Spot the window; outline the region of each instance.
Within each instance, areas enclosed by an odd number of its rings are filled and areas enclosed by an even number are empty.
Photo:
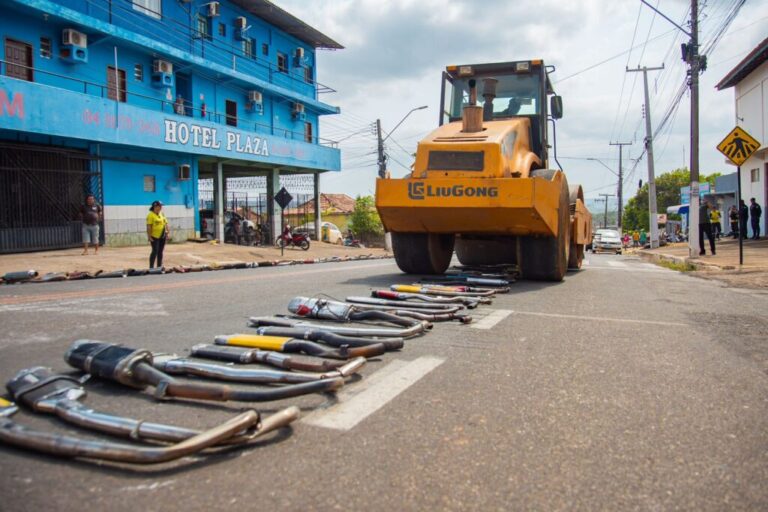
[[[226,124],[230,126],[237,127],[237,102],[230,100],[226,100]]]
[[[210,27],[210,20],[205,16],[198,14],[196,20],[196,26],[197,38],[210,40],[212,39]]]
[[[306,66],[304,69],[304,76],[305,82],[309,83],[313,83],[313,67],[311,66]]]
[[[52,55],[52,42],[50,38],[46,37],[40,37],[40,57],[43,58],[50,59]]]
[[[143,82],[144,74],[143,65],[141,64],[135,64],[134,69],[134,77],[135,81]]]
[[[254,42],[252,38],[247,38],[242,41],[242,46],[243,52],[245,56],[250,58],[255,59],[254,46]]]
[[[5,39],[5,45],[6,75],[13,78],[29,81],[33,81],[33,61],[32,48],[30,45],[10,39]]]
[[[107,66],[107,89],[108,99],[117,100],[122,102],[126,102],[126,79],[125,70],[121,69],[117,69],[112,66]]]
[[[263,43],[262,46],[262,53],[264,56],[268,56],[269,54],[269,46],[267,43]]]
[[[144,192],[149,192],[153,193],[156,191],[155,182],[155,175],[144,175],[143,180],[143,188]]]
[[[288,72],[288,62],[287,55],[283,53],[278,52],[277,55],[277,59],[278,71],[286,73]]]
[[[220,22],[218,25],[218,32],[219,36],[226,37],[226,27],[225,23]]]
[[[133,9],[142,13],[146,15],[157,19],[161,19],[162,15],[162,10],[161,6],[162,0],[132,0]]]
[[[756,168],[755,169],[751,169],[750,174],[751,178],[751,182],[756,183],[754,182],[759,182],[759,170],[760,169]]]
[[[306,142],[312,143],[313,141],[313,132],[312,123],[310,122],[305,122],[305,127],[304,131],[305,137],[304,137]]]

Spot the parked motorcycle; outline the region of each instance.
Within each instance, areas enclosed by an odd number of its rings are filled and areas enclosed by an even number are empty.
[[[277,248],[290,247],[297,247],[307,251],[310,247],[309,236],[305,233],[292,233],[290,224],[284,229],[282,234],[276,239],[275,244]]]
[[[364,248],[363,244],[361,243],[359,239],[356,239],[351,231],[349,231],[343,241],[344,246],[359,248]]]

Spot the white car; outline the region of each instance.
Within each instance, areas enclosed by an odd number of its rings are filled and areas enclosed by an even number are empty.
[[[321,222],[321,235],[325,237],[327,231],[327,239],[323,239],[322,241],[337,245],[344,245],[344,236],[335,224],[328,222]],[[313,221],[309,223],[306,223],[293,229],[292,231],[308,233],[313,239],[315,235],[315,225]]]
[[[621,254],[623,247],[621,235],[618,230],[604,229],[600,229],[595,232],[592,247],[593,253],[601,251],[607,251],[614,252],[617,254]]]

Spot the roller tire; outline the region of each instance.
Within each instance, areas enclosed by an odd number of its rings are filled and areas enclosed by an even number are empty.
[[[455,243],[455,250],[457,258],[462,265],[473,266],[508,264],[513,266],[516,262],[516,240],[512,237],[499,237],[495,239],[465,239],[457,237]]]
[[[411,274],[442,274],[449,267],[453,252],[455,235],[451,234],[402,233],[392,232],[392,246],[397,265],[403,272]]]
[[[543,281],[562,281],[567,271],[569,261],[570,245],[570,234],[569,189],[565,177],[563,177],[558,209],[558,232],[556,237],[537,237],[531,236],[518,238],[517,257],[520,275],[523,279]],[[531,176],[551,180],[558,171],[552,170],[538,170],[531,173]]]
[[[584,244],[571,244],[569,255],[568,269],[573,270],[577,270],[581,268],[584,257]]]

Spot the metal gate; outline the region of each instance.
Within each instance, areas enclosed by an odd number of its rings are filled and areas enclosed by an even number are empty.
[[[75,247],[82,243],[80,211],[87,194],[93,194],[99,204],[103,204],[101,175],[96,162],[88,153],[52,147],[5,143],[0,143],[0,253],[9,253]],[[103,244],[103,224],[101,234]]]

